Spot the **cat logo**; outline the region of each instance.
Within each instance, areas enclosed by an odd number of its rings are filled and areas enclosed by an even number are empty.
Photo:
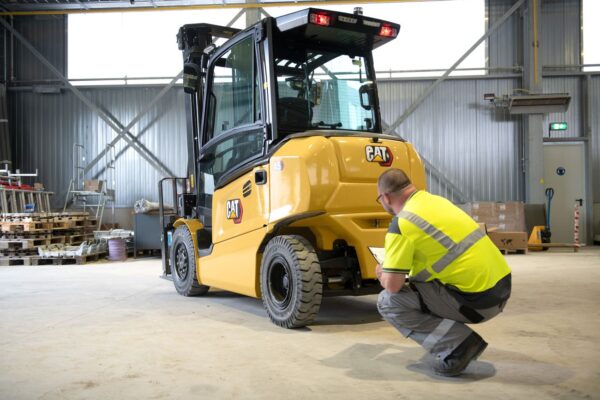
[[[391,151],[388,147],[384,146],[374,146],[368,145],[365,149],[366,154],[366,158],[368,162],[375,162],[379,163],[382,167],[389,167],[392,163],[393,159],[393,155]]]
[[[232,200],[227,200],[226,205],[226,218],[233,221],[236,225],[242,222],[243,210],[242,204],[240,199],[234,199]]]

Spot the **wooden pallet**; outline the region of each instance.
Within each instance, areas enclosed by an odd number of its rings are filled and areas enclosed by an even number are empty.
[[[582,247],[582,245],[581,244],[569,243],[542,243],[540,244],[531,244],[529,245],[529,249],[537,250],[540,248],[569,248],[573,249],[574,252],[578,252],[580,247]]]
[[[65,236],[57,236],[53,235],[50,240],[51,244],[64,244],[66,243],[67,237]]]
[[[104,252],[102,253],[98,253],[86,255],[78,256],[47,257],[38,256],[34,256],[30,257],[30,265],[69,265],[73,264],[80,265],[101,260],[106,257],[106,253]]]
[[[64,213],[0,213],[0,221],[5,222],[50,222],[66,220],[84,220],[88,218],[90,214],[79,212],[75,213],[69,212]]]
[[[27,238],[25,239],[0,239],[0,250],[27,250],[36,249],[38,246],[50,244],[52,239],[44,238]]]
[[[51,231],[54,225],[50,222],[46,222],[34,221],[29,222],[17,221],[16,222],[10,221],[2,221],[0,224],[0,230],[3,232],[20,232],[45,233]]]
[[[510,254],[526,254],[528,253],[528,249],[527,248],[517,249],[513,249],[499,248],[500,252],[505,255]]]
[[[38,252],[36,248],[28,249],[23,249],[9,248],[7,249],[0,249],[0,256],[16,256],[14,257],[33,255],[37,254]]]
[[[93,235],[85,233],[77,233],[75,234],[71,234],[67,236],[66,235],[66,239],[65,243],[68,244],[72,245],[79,244],[83,243],[85,241],[89,241],[94,239]]]
[[[52,238],[52,234],[48,232],[41,233],[23,232],[0,232],[0,240],[9,240],[32,239],[48,239]]]
[[[4,257],[0,257],[0,266],[17,266],[21,265],[23,266],[27,266],[31,265],[31,256],[8,256],[10,257],[2,256]]]

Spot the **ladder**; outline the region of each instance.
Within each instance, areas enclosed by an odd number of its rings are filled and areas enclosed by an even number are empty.
[[[108,158],[106,164],[105,170],[109,176],[109,180],[100,181],[100,186],[99,190],[91,190],[85,186],[85,170],[86,168],[85,149],[83,145],[76,143],[73,146],[73,172],[65,200],[63,211],[64,213],[70,204],[73,208],[82,208],[84,212],[89,212],[94,215],[97,221],[97,230],[101,229],[102,222],[106,205],[110,202],[112,209],[112,222],[114,225],[115,176],[115,153],[114,146],[108,145],[106,154]]]

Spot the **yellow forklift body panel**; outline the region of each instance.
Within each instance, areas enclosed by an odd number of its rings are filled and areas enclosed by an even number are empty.
[[[213,247],[210,255],[197,258],[197,278],[203,284],[254,297],[261,297],[259,280],[262,255],[259,250],[267,235],[283,220],[296,216],[309,215],[286,225],[292,228],[307,228],[315,235],[315,249],[331,250],[335,240],[342,239],[356,250],[362,279],[375,279],[375,260],[368,250],[369,246],[381,247],[391,218],[376,201],[377,193],[376,183],[380,174],[390,167],[400,168],[406,171],[419,189],[425,189],[425,173],[419,157],[409,143],[382,138],[375,142],[369,137],[327,137],[316,133],[315,136],[294,138],[283,144],[271,157],[268,164],[259,166],[216,191],[213,196]],[[203,226],[196,220],[183,220],[190,229],[196,246],[196,231]],[[267,172],[267,184],[256,185],[255,173],[262,170]]]

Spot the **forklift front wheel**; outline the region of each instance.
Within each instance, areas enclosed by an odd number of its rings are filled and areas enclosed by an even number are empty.
[[[313,321],[319,310],[322,297],[322,278],[320,266],[315,250],[305,238],[295,235],[284,235],[275,237],[269,241],[263,255],[261,269],[261,289],[263,303],[272,322],[280,327],[295,328],[306,326]]]
[[[209,290],[208,286],[202,285],[198,282],[196,274],[196,266],[195,249],[192,237],[188,228],[184,225],[177,227],[173,235],[173,241],[171,249],[171,266],[174,285],[178,293],[184,296],[197,296],[206,294]]]

